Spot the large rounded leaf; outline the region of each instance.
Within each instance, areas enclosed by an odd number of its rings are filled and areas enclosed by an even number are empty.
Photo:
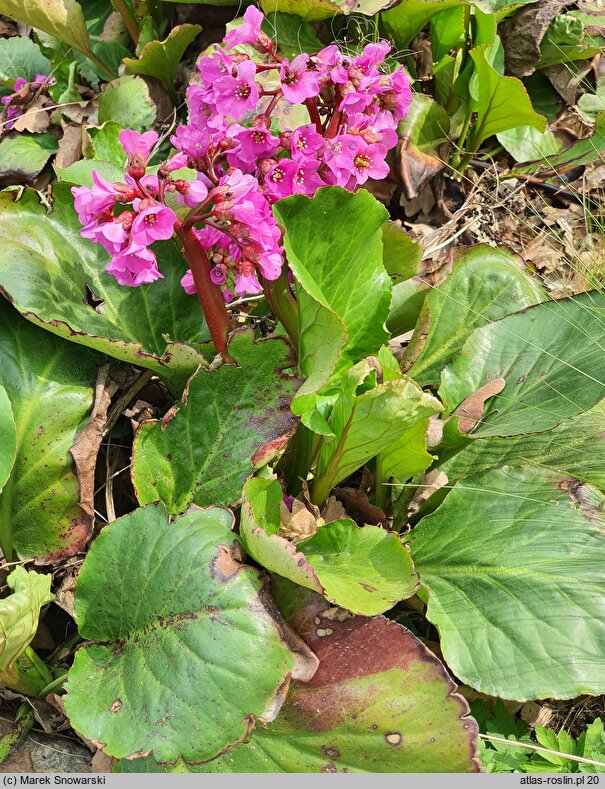
[[[420,319],[404,357],[404,368],[409,367],[408,374],[422,386],[438,383],[442,368],[460,348],[474,329],[496,319],[546,299],[543,291],[535,281],[521,271],[517,260],[507,252],[480,245],[465,252],[457,259],[453,272],[442,285],[433,289],[426,297]]]
[[[133,481],[141,504],[162,500],[173,515],[182,512],[192,503],[202,506],[214,504],[233,504],[240,498],[242,485],[256,467],[265,464],[284,446],[296,423],[289,406],[299,381],[283,371],[292,364],[289,345],[281,337],[255,343],[251,332],[245,331],[234,338],[229,349],[242,368],[224,365],[216,371],[201,370],[191,379],[177,413],[167,424],[160,422],[144,424],[138,432],[133,451]]]
[[[146,755],[150,750],[159,761],[175,761],[181,754],[186,761],[199,762],[213,758],[248,736],[256,718],[272,720],[279,710],[291,675],[308,679],[316,667],[315,657],[264,607],[258,571],[237,563],[237,538],[231,533],[232,515],[227,509],[191,510],[170,525],[164,507],[141,508],[107,526],[93,544],[77,579],[75,616],[82,636],[100,643],[78,649],[69,677],[65,702],[72,726],[84,736],[99,742],[108,754],[119,757]]]
[[[48,214],[33,191],[25,191],[20,200],[16,201],[14,192],[0,194],[0,243],[3,253],[0,259],[0,288],[28,319],[59,335],[126,361],[151,368],[161,375],[178,377],[179,381],[191,374],[203,360],[198,351],[184,343],[203,341],[208,337],[200,308],[195,299],[185,294],[179,282],[187,266],[172,241],[156,245],[159,267],[165,278],[152,284],[133,288],[123,287],[104,270],[110,256],[100,245],[95,245],[80,236],[80,225],[72,205],[73,199],[66,184],[56,184],[53,189],[53,210]]]
[[[477,724],[467,716],[468,707],[438,659],[405,628],[384,618],[349,617],[342,609],[332,607],[317,595],[283,582],[291,605],[288,619],[320,659],[319,668],[310,683],[293,682],[286,702],[276,721],[272,725],[255,727],[249,742],[195,771],[200,772],[392,772],[477,772],[479,767],[476,758]],[[123,762],[117,767],[121,771],[134,771],[139,766]],[[153,772],[158,767],[147,761],[146,769]]]
[[[439,628],[443,655],[457,677],[473,687],[495,696],[520,700],[549,697],[571,698],[584,693],[605,693],[605,594],[602,575],[605,561],[605,496],[594,487],[546,469],[531,467],[516,469],[506,467],[472,476],[457,484],[436,512],[422,519],[409,537],[415,566],[430,593],[427,617]]]
[[[605,397],[605,355],[602,350],[605,340],[605,293],[591,292],[568,299],[544,303],[514,314],[476,330],[465,343],[460,353],[443,372],[440,393],[452,412],[474,392],[497,378],[504,378],[507,384],[502,392],[490,400],[482,420],[473,432],[473,436],[505,436],[547,430],[554,427],[563,419],[586,410]]]
[[[76,436],[92,404],[97,371],[103,360],[100,356],[62,340],[40,329],[23,319],[4,299],[0,298],[0,382],[11,400],[16,431],[17,449],[13,468],[0,496],[0,543],[7,559],[15,554],[22,558],[57,558],[77,552],[86,542],[90,533],[91,521],[78,504],[79,491],[70,450]]]
[[[338,605],[358,614],[373,615],[391,609],[399,600],[412,596],[417,586],[417,579],[408,553],[397,534],[375,526],[358,527],[351,519],[340,519],[321,526],[315,535],[295,545],[287,539],[276,533],[275,522],[279,528],[279,514],[280,486],[278,482],[261,479],[251,479],[244,488],[240,528],[242,539],[248,553],[262,566],[302,586],[319,592]]]

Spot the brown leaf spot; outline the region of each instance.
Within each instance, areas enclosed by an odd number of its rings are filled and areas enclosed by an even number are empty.
[[[114,701],[109,710],[110,713],[114,714],[120,711],[122,707],[122,703],[120,699],[119,698]]]
[[[466,434],[470,433],[477,425],[482,418],[484,410],[485,402],[490,398],[498,394],[505,388],[506,382],[504,378],[499,377],[481,387],[466,398],[454,412],[455,415],[459,417],[458,424],[458,429],[461,433]]]
[[[323,745],[322,750],[327,757],[334,760],[340,758],[340,753],[337,748],[324,746]]]
[[[219,544],[217,554],[212,560],[210,566],[210,570],[213,577],[217,578],[224,583],[234,576],[240,569],[240,565],[235,559],[233,549]]]
[[[366,592],[371,593],[375,592],[376,588],[372,586],[362,582],[359,582],[359,584]]]
[[[385,735],[385,739],[388,744],[394,747],[400,746],[403,740],[402,734],[399,732],[391,732],[386,734]]]
[[[338,771],[337,770],[336,766],[332,763],[328,763],[323,766],[322,765],[321,772],[324,773],[335,773]]]

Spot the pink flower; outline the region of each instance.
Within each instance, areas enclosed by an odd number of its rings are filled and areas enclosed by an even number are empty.
[[[118,199],[118,195],[114,186],[105,180],[94,170],[92,174],[93,186],[91,187],[84,186],[78,187],[73,187],[71,191],[74,198],[74,207],[78,214],[79,220],[83,226],[94,220],[101,214],[114,206]]]
[[[187,294],[192,295],[196,293],[196,289],[191,270],[187,270],[186,274],[181,278],[180,283],[183,288]]]
[[[387,150],[385,146],[378,144],[368,144],[361,138],[357,138],[358,142],[358,147],[353,159],[353,175],[357,184],[363,184],[368,178],[379,179],[385,178],[389,172],[389,167],[385,161]]]
[[[183,152],[181,152],[176,154],[170,159],[162,165],[162,169],[166,172],[170,173],[175,171],[179,169],[187,167],[188,161],[188,156]]]
[[[272,156],[279,145],[279,138],[272,135],[269,130],[261,127],[250,128],[234,125],[229,130],[229,136],[236,140],[239,145],[235,152],[242,158],[247,161],[255,161],[263,158]]]
[[[261,25],[264,18],[263,13],[253,6],[249,6],[244,15],[244,22],[236,28],[228,32],[224,38],[224,43],[227,49],[231,49],[235,46],[243,44],[249,44],[254,45],[258,43],[261,30]]]
[[[175,184],[177,191],[177,196],[179,203],[183,202],[188,208],[193,208],[206,200],[208,196],[208,186],[199,178],[191,181],[178,180]]]
[[[234,285],[237,295],[242,296],[249,294],[253,295],[262,292],[262,288],[257,278],[254,266],[250,261],[244,260],[237,264],[237,274]]]
[[[132,130],[122,130],[118,136],[119,141],[128,157],[128,165],[143,166],[147,163],[151,150],[158,140],[158,134],[154,131],[149,131],[142,134],[136,132]]]
[[[399,121],[407,115],[412,101],[412,94],[410,80],[409,76],[404,72],[402,67],[400,67],[390,75],[391,79],[392,91],[382,98],[382,103],[385,104],[385,108],[391,111],[396,121]]]
[[[145,208],[137,215],[132,224],[131,233],[132,240],[135,244],[146,245],[150,244],[158,240],[166,240],[172,237],[174,225],[177,218],[173,210],[165,206],[159,205],[152,205]]]
[[[298,167],[297,163],[288,159],[280,159],[269,171],[265,177],[265,183],[269,195],[277,200],[292,194],[294,186],[294,177]]]
[[[244,61],[235,68],[237,76],[225,76],[217,79],[214,85],[216,92],[216,106],[219,112],[227,114],[237,119],[241,117],[247,110],[255,109],[259,99],[259,92],[255,82],[256,66],[252,61]]]
[[[314,125],[306,125],[298,128],[293,132],[290,139],[291,151],[292,157],[296,159],[303,157],[308,157],[317,152],[323,145],[324,139],[316,130]]]
[[[356,152],[358,147],[356,138],[348,134],[342,134],[325,141],[322,156],[323,161],[326,165],[331,175],[330,184],[344,186],[348,183],[353,165],[353,157]]]
[[[279,277],[283,263],[283,258],[281,252],[277,251],[260,254],[258,261],[258,266],[263,276],[268,280],[274,280]]]
[[[297,163],[297,168],[294,173],[293,182],[293,194],[304,194],[312,197],[319,188],[326,185],[319,176],[318,171],[319,163],[315,160],[307,159]]]
[[[216,285],[220,285],[226,282],[227,274],[227,267],[222,264],[218,264],[211,269],[209,275],[212,282]]]
[[[155,254],[143,245],[132,244],[112,258],[106,269],[122,285],[133,287],[143,284],[150,283],[163,276],[158,270]]]
[[[113,220],[99,224],[92,222],[83,227],[80,232],[83,237],[100,244],[109,252],[113,255],[117,254],[127,246],[129,238],[128,233],[121,218],[123,214]]]
[[[281,86],[284,97],[287,101],[293,104],[303,103],[308,98],[315,96],[319,93],[319,80],[317,72],[307,69],[310,59],[307,54],[303,53],[294,58],[291,64],[285,57],[280,68]]]

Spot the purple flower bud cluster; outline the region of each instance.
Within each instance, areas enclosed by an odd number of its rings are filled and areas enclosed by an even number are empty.
[[[43,91],[47,91],[56,81],[55,77],[39,74],[35,74],[34,79],[29,81],[22,77],[16,78],[13,88],[13,93],[0,98],[0,102],[4,105],[2,112],[2,127],[7,130],[13,129],[15,120],[25,113],[27,106],[36,93]]]
[[[360,54],[346,55],[334,44],[313,55],[301,54],[290,60],[279,55],[274,41],[262,31],[263,14],[251,5],[245,12],[243,23],[226,34],[223,45],[198,60],[198,76],[187,90],[188,122],[178,127],[171,139],[177,153],[154,174],[147,174],[148,159],[158,138],[155,132],[122,131],[120,139],[129,159],[124,183],[108,184],[95,172],[93,186],[72,189],[84,237],[103,245],[113,257],[106,268],[121,284],[135,286],[161,277],[151,243],[191,232],[210,262],[209,281],[219,288],[225,301],[262,291],[261,281],[278,279],[283,263],[281,236],[271,206],[279,199],[295,194],[313,196],[319,187],[336,185],[353,190],[370,178],[379,179],[388,176],[387,152],[397,144],[397,123],[407,114],[411,100],[410,80],[401,67],[389,72],[384,65],[391,48],[385,41],[367,45]],[[181,220],[165,199],[172,192],[191,211]],[[193,181],[173,177],[174,171],[186,166],[198,172]],[[305,113],[309,121],[300,125],[281,123],[279,118],[291,116]],[[193,274],[189,270],[180,282],[188,293],[196,293]]]

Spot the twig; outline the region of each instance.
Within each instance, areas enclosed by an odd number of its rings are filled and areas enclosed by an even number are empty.
[[[529,749],[534,751],[546,753],[576,762],[605,768],[605,763],[566,753],[556,751],[529,743],[522,743],[517,741],[490,735],[479,734],[479,738],[493,742],[496,742],[522,748]]]

